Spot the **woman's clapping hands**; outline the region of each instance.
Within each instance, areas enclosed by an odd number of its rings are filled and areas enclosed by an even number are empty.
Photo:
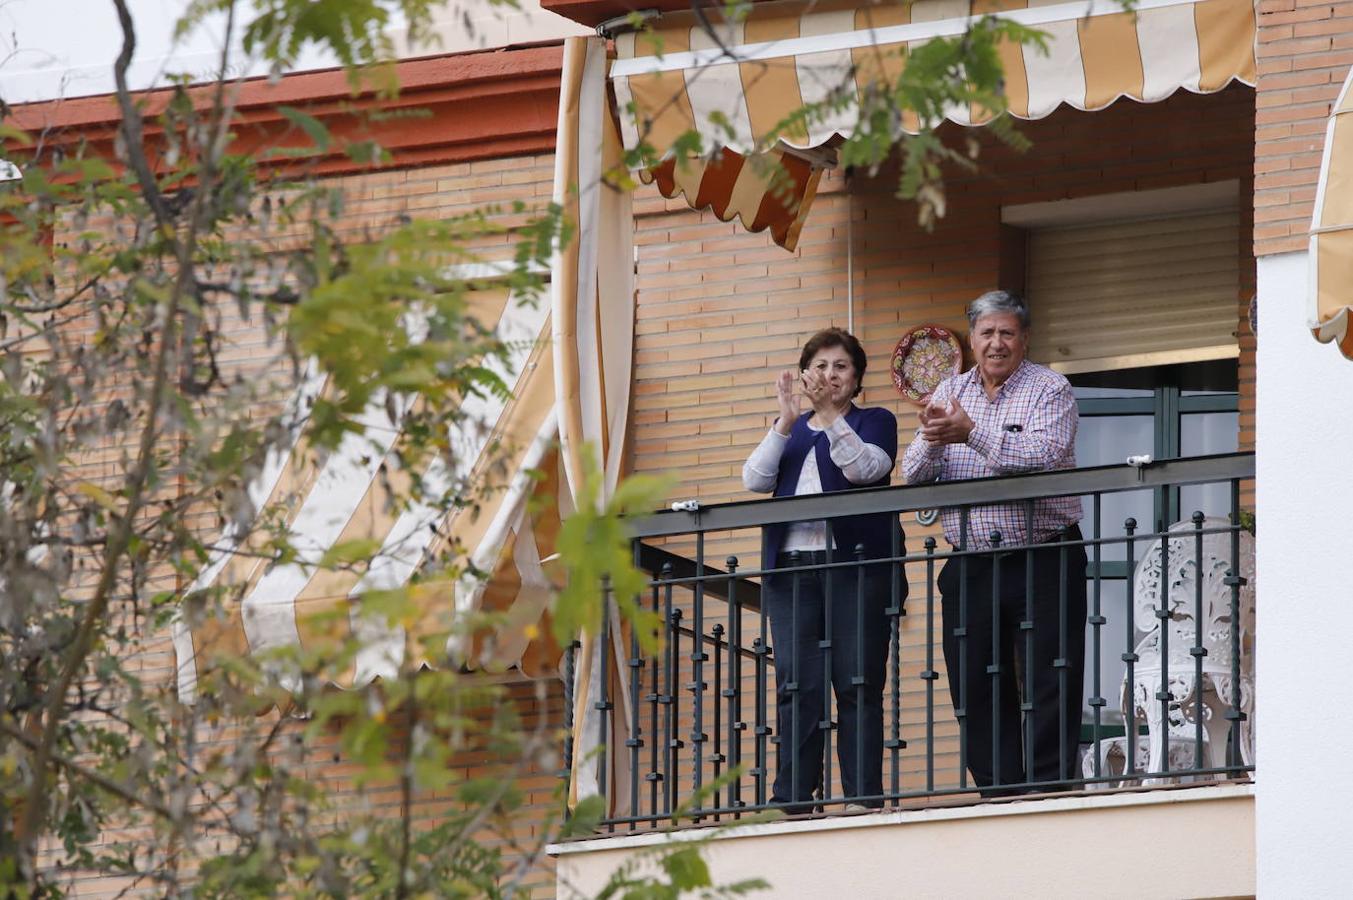
[[[780,373],[776,381],[776,390],[779,415],[774,427],[781,434],[787,436],[799,414],[799,404],[797,399],[794,395],[795,373],[791,370],[785,370]]]

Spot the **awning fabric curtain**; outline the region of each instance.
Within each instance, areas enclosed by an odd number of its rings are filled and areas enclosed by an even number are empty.
[[[552,585],[541,561],[553,553],[560,512],[558,503],[528,503],[553,491],[568,501],[557,477],[535,482],[527,472],[557,467],[555,394],[548,366],[550,315],[544,303],[519,304],[503,289],[471,292],[468,311],[516,351],[508,366],[490,362],[513,388],[513,398],[466,397],[461,407],[466,419],[452,436],[459,465],[435,461],[421,474],[431,497],[466,475],[486,489],[479,507],[447,513],[430,504],[401,510],[389,503],[391,493],[407,486],[409,475],[391,463],[401,435],[390,423],[385,395],[375,396],[362,417],[367,433],[347,436],[333,453],[317,455],[300,434],[315,399],[325,390],[325,377],[312,367],[286,410],[293,443],[273,453],[249,487],[255,509],[284,512],[298,559],[270,566],[257,534],[246,538],[228,531],[214,543],[211,558],[188,590],[224,589],[224,615],[191,623],[181,618],[174,631],[180,699],[195,702],[199,675],[218,658],[296,644],[304,649],[332,647],[355,637],[361,647],[351,668],[333,679],[339,687],[358,687],[395,674],[410,652],[419,655],[414,664],[436,666],[448,660],[465,669],[504,670],[515,666],[534,676],[556,671],[560,653],[543,624]],[[355,600],[368,591],[403,587],[422,564],[449,542],[490,579],[430,579],[414,588],[420,615],[405,628],[363,615]],[[447,630],[453,620],[478,611],[502,614],[498,626],[472,640],[453,634],[442,653],[421,656],[421,636]],[[365,574],[320,569],[317,565],[329,549],[352,540],[380,540],[380,552]],[[296,673],[279,670],[278,681],[293,691],[301,687]],[[392,405],[405,411],[416,399],[400,396]]]
[[[554,377],[559,404],[559,445],[567,489],[578,502],[589,467],[603,476],[600,503],[612,496],[627,460],[627,434],[632,378],[634,319],[634,266],[633,217],[629,191],[612,186],[615,176],[623,174],[623,154],[606,90],[607,55],[604,42],[598,38],[571,38],[566,41],[562,75],[553,198],[574,228],[569,241],[558,246],[552,265]],[[576,657],[574,688],[574,765],[570,787],[571,801],[600,792],[604,773],[615,773],[616,767],[596,754],[602,728],[623,728],[632,702],[613,662],[628,651],[627,631],[612,608],[605,632],[612,642],[603,650],[597,637],[583,635]],[[610,751],[623,746],[624,736],[612,733],[606,741]],[[607,703],[622,712],[606,717]]]
[[[541,560],[552,554],[561,513],[557,503],[528,503],[552,490],[567,501],[557,478],[534,482],[527,472],[557,467],[555,393],[547,365],[549,314],[543,303],[522,306],[501,289],[469,294],[469,311],[517,351],[500,373],[513,388],[513,398],[473,397],[463,399],[464,423],[451,435],[460,467],[434,461],[421,475],[432,496],[466,475],[486,489],[478,509],[447,513],[429,504],[399,511],[388,501],[410,478],[392,463],[400,433],[391,426],[384,394],[374,398],[362,415],[367,434],[349,434],[335,451],[320,456],[299,436],[311,405],[325,389],[324,376],[311,367],[287,410],[293,443],[274,452],[249,488],[255,509],[284,511],[299,559],[274,567],[256,545],[261,538],[223,533],[189,592],[211,589],[225,590],[225,615],[175,625],[180,700],[195,702],[199,673],[217,658],[283,646],[330,647],[356,636],[361,647],[352,666],[333,681],[347,689],[396,674],[409,652],[421,653],[421,636],[448,628],[454,618],[476,612],[501,613],[502,623],[471,640],[454,635],[444,650],[413,662],[434,667],[447,660],[467,669],[505,670],[515,666],[534,676],[556,671],[560,653],[542,623],[552,586]],[[481,571],[493,572],[489,582],[469,577],[419,583],[414,592],[421,614],[405,628],[362,617],[356,599],[367,591],[401,587],[449,540]],[[365,573],[322,570],[317,565],[330,548],[354,540],[380,540],[380,553]],[[276,677],[290,690],[300,689],[296,674],[281,670]],[[414,398],[395,398],[395,409],[406,410]]]
[[[1353,330],[1350,326],[1350,317],[1353,306],[1353,90],[1353,72],[1350,72],[1334,106],[1328,125],[1309,241],[1309,324],[1319,342],[1335,342],[1344,356],[1353,360]]]
[[[561,519],[573,510],[589,468],[602,474],[602,503],[612,495],[627,462],[634,328],[633,221],[629,193],[605,184],[605,172],[621,170],[623,155],[612,109],[607,105],[605,44],[597,38],[570,39],[566,45],[553,198],[572,227],[571,239],[557,248],[551,267],[551,303],[531,306],[514,303],[505,291],[476,291],[471,300],[481,321],[518,352],[503,375],[513,389],[511,400],[467,399],[467,420],[494,423],[490,432],[469,426],[457,438],[467,470],[423,472],[431,487],[463,474],[492,482],[476,513],[443,514],[428,507],[392,514],[386,501],[403,476],[387,463],[400,437],[390,426],[384,395],[375,398],[364,414],[367,436],[349,438],[322,460],[301,437],[304,421],[327,380],[315,368],[307,372],[286,413],[292,444],[272,454],[248,490],[257,509],[285,510],[286,523],[300,554],[295,562],[271,567],[248,536],[227,531],[214,542],[211,557],[187,592],[226,589],[223,615],[176,622],[174,633],[180,699],[195,702],[199,678],[217,660],[283,646],[319,647],[356,637],[361,648],[351,669],[334,680],[339,687],[358,687],[394,674],[416,642],[409,640],[479,610],[500,613],[501,625],[470,644],[452,637],[443,656],[415,661],[432,667],[446,660],[464,668],[498,670],[515,667],[532,676],[558,672],[562,651],[550,638],[548,603],[558,577],[551,560]],[[628,631],[611,609],[606,652],[585,637],[576,656],[574,798],[598,793],[606,766],[596,755],[603,695],[626,710],[631,703],[613,663],[628,645]],[[362,617],[355,601],[363,592],[402,586],[445,541],[454,541],[488,580],[424,581],[414,590],[422,615],[398,628]],[[362,576],[316,570],[327,550],[345,541],[380,539],[382,560]],[[292,691],[301,688],[296,672],[277,671],[279,682]],[[608,717],[606,727],[623,727],[627,714]],[[401,398],[393,405],[404,410],[415,398]]]
[[[1255,82],[1255,12],[1252,0],[1137,0],[1134,12],[1125,12],[1119,0],[916,0],[912,3],[835,0],[796,1],[754,4],[743,22],[725,22],[717,8],[703,12],[709,27],[693,13],[664,14],[649,33],[620,35],[616,41],[617,57],[611,74],[626,150],[648,145],[659,157],[675,153],[682,134],[699,133],[706,156],[723,147],[746,158],[765,153],[797,155],[819,168],[831,159],[813,154],[850,135],[856,126],[859,97],[867,90],[897,80],[909,50],[935,37],[961,35],[978,15],[994,14],[1042,30],[1048,39],[1046,55],[1033,46],[1005,45],[1001,51],[1009,110],[1016,117],[1036,120],[1064,103],[1081,110],[1102,109],[1122,96],[1152,103],[1181,90],[1216,92],[1234,80]],[[735,204],[726,199],[738,183],[717,165],[660,185],[669,198],[681,193],[694,208],[734,209],[745,223],[764,222],[782,246],[792,249],[818,179],[797,180],[767,207],[744,193]],[[846,102],[820,121],[791,122],[791,114],[805,104],[819,103],[844,92]],[[963,107],[949,110],[946,117],[962,125],[980,124],[991,118],[988,110]],[[921,123],[904,121],[901,126],[915,133]],[[703,184],[712,175],[719,184]]]

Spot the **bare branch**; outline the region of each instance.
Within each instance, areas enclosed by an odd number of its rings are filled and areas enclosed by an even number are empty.
[[[49,751],[48,759],[78,778],[88,782],[136,807],[143,808],[168,821],[174,822],[178,819],[170,809],[151,799],[139,796],[103,775],[73,760],[57,751]],[[40,750],[40,743],[5,719],[0,719],[0,732],[22,744],[31,751]]]
[[[113,65],[113,77],[117,84],[117,105],[122,114],[122,135],[127,144],[127,160],[160,227],[166,229],[172,228],[173,220],[145,154],[145,136],[141,114],[127,86],[127,69],[131,66],[132,56],[136,51],[136,27],[125,0],[112,0],[117,10],[117,20],[122,29],[122,49]]]
[[[128,477],[125,493],[126,508],[115,520],[104,551],[99,578],[83,616],[74,641],[44,705],[42,738],[34,751],[34,776],[17,832],[25,874],[31,881],[37,840],[47,818],[48,779],[44,775],[51,764],[63,718],[60,712],[77,674],[82,668],[98,637],[122,561],[130,544],[137,516],[145,501],[145,492],[156,456],[155,449],[160,436],[160,417],[169,380],[170,359],[177,342],[175,332],[183,291],[174,290],[163,307],[163,330],[154,366],[154,380],[148,396],[146,420],[141,433],[135,467]],[[133,24],[124,0],[114,0],[124,32],[123,48],[115,67],[118,100],[124,115],[123,130],[129,140],[128,153],[147,200],[162,226],[169,224],[164,202],[140,147],[141,120],[127,90],[126,71],[135,47]],[[181,271],[179,282],[182,286],[187,275]]]

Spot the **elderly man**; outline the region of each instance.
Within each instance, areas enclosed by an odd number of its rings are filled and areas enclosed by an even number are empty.
[[[942,597],[944,653],[953,704],[961,719],[967,767],[985,796],[1018,793],[1022,783],[1046,790],[1071,777],[1076,767],[1082,691],[1086,605],[1086,556],[1083,546],[1056,546],[1082,540],[1078,524],[1083,509],[1079,498],[1069,497],[944,509],[942,519],[946,540],[957,549],[976,550],[1027,545],[1034,549],[950,558],[936,580]],[[1063,376],[1025,359],[1031,318],[1023,300],[1002,290],[980,295],[967,309],[975,367],[940,384],[920,416],[920,428],[905,454],[903,468],[908,484],[947,481],[1073,468],[1078,415],[1072,388]]]

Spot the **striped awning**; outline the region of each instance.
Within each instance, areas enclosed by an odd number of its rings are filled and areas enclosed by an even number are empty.
[[[720,153],[710,156],[696,156],[680,161],[671,156],[641,175],[645,181],[655,183],[662,194],[670,199],[683,196],[693,209],[710,209],[724,222],[739,220],[747,230],[754,233],[769,229],[776,244],[793,251],[826,164],[782,149],[747,156],[725,147]]]
[[[1083,110],[1102,109],[1122,96],[1145,102],[1160,101],[1182,88],[1196,92],[1218,91],[1235,80],[1254,84],[1256,20],[1253,0],[1136,0],[1134,12],[1125,12],[1119,0],[916,0],[912,3],[833,0],[755,3],[742,21],[725,21],[719,9],[663,15],[648,33],[619,35],[611,74],[626,150],[648,145],[659,157],[676,154],[683,134],[699,133],[704,157],[716,157],[721,149],[746,157],[769,153],[797,155],[811,166],[830,164],[830,158],[815,154],[852,135],[857,125],[859,98],[867,91],[897,81],[910,50],[936,37],[960,35],[981,15],[991,14],[1042,30],[1047,37],[1046,55],[1033,45],[1006,44],[1000,48],[1010,114],[1036,120],[1064,104]],[[681,193],[696,208],[734,209],[744,222],[762,223],[789,249],[817,185],[817,178],[799,179],[769,207],[746,197],[749,188],[728,175],[728,164],[711,165],[661,185],[668,197]],[[963,106],[948,110],[945,117],[961,125],[983,124],[992,112]],[[794,120],[793,111],[833,98],[841,101],[821,120]],[[923,124],[913,119],[900,125],[914,134]],[[736,203],[727,199],[736,188],[743,192]]]
[[[1353,313],[1353,90],[1353,72],[1350,72],[1334,106],[1328,124],[1309,241],[1309,324],[1319,342],[1335,342],[1344,356],[1353,360],[1353,330],[1350,326],[1350,317]]]
[[[633,217],[630,192],[614,185],[615,176],[623,174],[623,154],[606,90],[606,46],[599,37],[566,39],[558,119],[553,199],[576,226],[568,242],[558,247],[552,261],[555,380],[558,398],[561,465],[574,504],[580,503],[589,467],[604,476],[598,502],[605,503],[615,491],[628,456],[628,418],[632,388],[633,347],[635,319]],[[614,666],[606,667],[603,660],[621,658],[628,647],[627,628],[613,606],[607,610],[612,652],[598,652],[598,637],[583,633],[577,653],[574,686],[573,769],[570,782],[570,801],[602,792],[601,773],[617,771],[613,760],[602,762],[599,747],[599,720],[606,705],[618,697],[621,710],[632,709],[632,698]],[[612,725],[629,721],[629,713],[610,717]],[[624,742],[613,738],[606,743],[611,754]]]
[[[523,304],[490,287],[469,294],[469,311],[513,352],[505,363],[486,361],[511,388],[511,398],[473,397],[462,400],[463,425],[452,437],[455,463],[434,462],[422,475],[425,495],[436,497],[462,477],[482,490],[477,506],[447,514],[434,506],[399,507],[388,502],[412,477],[392,464],[401,436],[389,423],[418,398],[375,396],[362,416],[365,435],[350,435],[330,454],[314,454],[303,438],[304,423],[327,382],[316,366],[306,372],[283,417],[291,440],[269,457],[248,488],[252,508],[280,512],[298,553],[294,561],[270,565],[260,530],[249,525],[221,534],[187,594],[218,589],[226,596],[218,614],[180,616],[174,630],[180,699],[195,702],[200,677],[218,660],[285,646],[335,648],[355,638],[358,651],[350,668],[331,679],[339,687],[360,687],[412,664],[435,666],[447,661],[464,669],[502,670],[514,667],[531,676],[559,673],[560,649],[551,638],[548,607],[561,577],[551,562],[562,517],[574,509],[589,468],[604,474],[600,503],[610,498],[626,466],[634,333],[633,219],[628,191],[610,188],[603,173],[621,165],[620,139],[605,94],[605,46],[598,38],[570,39],[566,48],[553,197],[573,229],[552,255],[550,303]],[[448,544],[468,563],[463,577],[439,580],[426,572],[413,590],[415,613],[396,625],[365,615],[356,600],[366,592],[402,587]],[[328,551],[348,541],[379,541],[377,560],[361,575],[319,565]],[[585,637],[578,655],[576,697],[581,711],[606,677],[593,642]],[[477,612],[490,613],[494,627],[469,639],[456,632],[426,658],[408,659],[432,636]],[[477,284],[493,284],[493,264],[456,274]],[[279,667],[273,675],[289,691],[301,688],[300,673]],[[583,794],[597,792],[596,780],[580,767],[572,787]],[[612,610],[612,637],[622,648],[624,630]],[[596,763],[586,745],[574,759]]]
[[[374,397],[361,417],[366,433],[348,435],[331,454],[315,454],[303,438],[303,424],[327,381],[315,366],[306,373],[285,414],[292,444],[274,452],[249,487],[253,508],[282,513],[297,553],[293,562],[270,564],[260,542],[266,538],[253,525],[221,535],[188,593],[218,588],[222,593],[221,614],[180,620],[175,627],[179,696],[186,703],[196,700],[199,676],[218,659],[285,646],[335,650],[355,637],[360,650],[346,672],[331,673],[333,684],[354,688],[396,674],[406,661],[434,667],[448,660],[466,669],[504,670],[515,666],[533,676],[555,671],[560,654],[542,623],[553,586],[541,561],[552,553],[559,522],[559,504],[527,501],[552,492],[568,501],[557,477],[534,481],[529,470],[557,471],[555,395],[549,356],[550,315],[545,303],[517,303],[506,289],[472,291],[468,311],[513,350],[509,363],[485,361],[514,388],[508,401],[490,395],[467,397],[462,402],[463,421],[451,436],[455,462],[433,461],[422,474],[425,496],[436,497],[465,476],[485,488],[481,504],[448,514],[434,505],[396,506],[391,495],[407,488],[411,475],[394,464],[401,433],[390,425],[390,406],[399,414],[416,401],[412,396]],[[364,617],[358,599],[366,592],[404,587],[421,565],[449,544],[476,569],[492,577],[430,578],[413,589],[418,615],[394,626],[381,617]],[[501,613],[494,627],[469,639],[453,634],[442,652],[422,657],[423,636],[451,631],[452,622],[476,611]],[[351,541],[378,541],[381,550],[363,574],[319,565],[329,549]],[[274,674],[285,688],[299,690],[299,673],[281,668]]]

